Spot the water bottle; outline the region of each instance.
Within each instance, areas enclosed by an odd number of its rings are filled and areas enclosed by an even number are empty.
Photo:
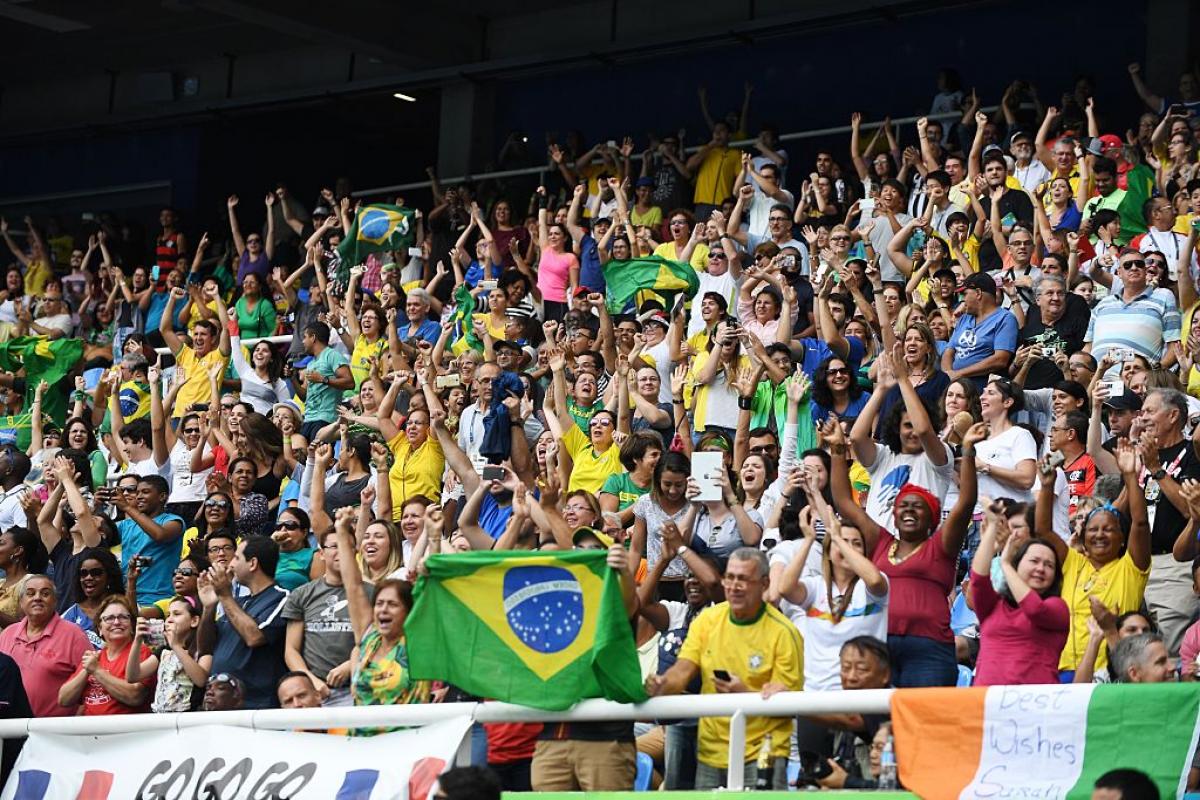
[[[894,790],[899,788],[893,736],[889,735],[884,746],[880,760],[880,772],[878,780],[878,790]]]
[[[755,790],[770,790],[773,786],[773,772],[771,764],[771,734],[766,732],[758,755]]]

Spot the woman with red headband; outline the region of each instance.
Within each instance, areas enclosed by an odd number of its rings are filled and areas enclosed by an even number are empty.
[[[860,529],[873,562],[888,579],[890,586],[888,641],[895,687],[945,686],[956,684],[957,664],[947,598],[955,583],[957,558],[973,515],[977,491],[974,447],[988,435],[985,423],[973,425],[963,437],[963,456],[960,471],[960,495],[940,528],[941,502],[930,491],[910,483],[903,484],[896,495],[893,512],[897,533],[895,538],[868,516],[865,510],[853,501],[846,460],[847,443],[835,418],[821,431],[833,457],[831,484],[836,506],[846,523]]]

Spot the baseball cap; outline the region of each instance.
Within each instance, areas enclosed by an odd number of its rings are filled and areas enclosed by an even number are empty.
[[[985,146],[982,152],[982,157],[986,159],[990,154],[995,153],[1003,155],[1003,148],[996,144],[992,144]]]
[[[614,541],[611,537],[597,529],[590,527],[585,526],[575,529],[572,534],[572,540],[573,544],[578,545],[581,540],[590,536],[594,538],[602,544],[606,548],[610,547]]]
[[[507,340],[496,340],[493,345],[493,349],[498,350],[502,348],[508,349],[516,352],[520,352],[521,348],[517,343]]]
[[[331,210],[327,206],[323,205],[319,205],[314,208],[312,212],[312,216],[328,216],[331,214]]]
[[[1029,142],[1033,141],[1033,136],[1028,131],[1022,130],[1016,130],[1009,136],[1009,143],[1010,147],[1015,143],[1019,141],[1024,141]]]
[[[590,291],[588,287],[584,286],[578,286],[572,296],[576,298],[582,296],[586,296]]]
[[[638,178],[635,184],[635,187],[654,187],[655,185],[654,179],[648,176],[643,176]]]
[[[1122,148],[1124,143],[1122,141],[1119,137],[1113,134],[1106,134],[1098,137],[1098,140],[1104,149],[1118,148]]]
[[[977,289],[987,294],[995,295],[997,291],[996,281],[986,273],[973,273],[964,280],[964,288],[971,289]]]
[[[651,323],[655,323],[660,325],[665,329],[669,329],[670,325],[669,321],[665,313],[661,311],[655,310],[644,316],[641,319],[643,325]]]
[[[1103,405],[1113,410],[1125,410],[1140,411],[1142,406],[1141,398],[1135,394],[1126,387],[1125,391],[1120,395],[1107,398],[1103,401]]]

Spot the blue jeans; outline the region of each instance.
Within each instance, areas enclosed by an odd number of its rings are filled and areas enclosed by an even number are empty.
[[[690,790],[694,788],[697,759],[697,744],[698,726],[694,724],[676,724],[665,725],[664,783],[663,788],[667,790]]]
[[[471,739],[471,749],[470,762],[472,766],[488,767],[488,763],[487,759],[488,741],[486,730],[482,723],[475,722],[472,726],[470,733]]]
[[[942,642],[925,637],[910,635],[888,635],[893,685],[898,688],[955,686],[957,681],[957,666],[954,643]]]

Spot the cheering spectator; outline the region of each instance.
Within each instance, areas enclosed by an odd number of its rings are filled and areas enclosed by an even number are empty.
[[[92,650],[92,646],[82,628],[64,620],[56,613],[56,595],[54,582],[45,575],[31,575],[25,580],[20,600],[22,619],[0,631],[0,651],[12,658],[20,668],[21,679],[34,716],[41,717],[76,715],[81,692],[76,692],[73,703],[59,704],[60,690],[78,670],[84,653]]]
[[[726,601],[706,609],[693,621],[674,666],[664,674],[649,676],[645,686],[651,695],[679,694],[698,676],[701,681],[701,693],[767,692],[803,689],[803,645],[799,633],[783,614],[763,600],[768,586],[768,565],[765,555],[756,548],[742,547],[731,553],[723,579]],[[756,763],[765,738],[770,736],[771,788],[787,788],[786,763],[792,725],[786,718],[751,718],[746,721],[745,764],[748,785],[754,782]],[[695,789],[712,789],[723,785],[729,764],[729,720],[705,716],[700,722]]]
[[[286,621],[281,613],[288,594],[274,582],[274,576],[279,557],[278,547],[270,538],[250,536],[240,542],[228,566],[217,562],[198,579],[199,596],[204,608],[197,636],[199,654],[212,656],[210,672],[218,676],[231,671],[239,675],[243,701],[246,708],[268,708],[277,704],[275,686],[284,670],[283,655]],[[234,578],[248,593],[238,597],[232,588]]]
[[[103,648],[84,651],[79,669],[59,690],[59,704],[67,709],[81,704],[80,714],[84,716],[143,713],[149,709],[149,702],[155,679],[150,665],[151,653],[134,635],[135,608],[123,596],[111,596],[103,602],[95,623],[103,642]],[[139,682],[127,680],[126,675],[131,672],[136,675],[138,670],[129,670],[129,660],[137,660],[141,667],[140,672],[149,676]]]

